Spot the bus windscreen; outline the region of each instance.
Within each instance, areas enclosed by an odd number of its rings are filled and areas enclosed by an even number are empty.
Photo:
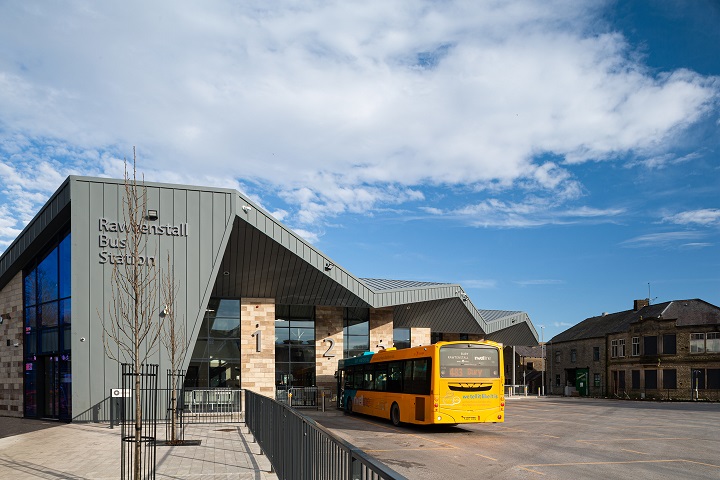
[[[448,345],[440,347],[440,378],[499,378],[499,356],[497,348],[487,346],[469,345]]]

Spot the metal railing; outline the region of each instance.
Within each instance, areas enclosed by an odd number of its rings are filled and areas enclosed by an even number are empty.
[[[314,387],[293,387],[276,391],[276,401],[298,408],[309,407],[320,408],[324,406],[324,402],[331,397],[331,390],[328,388]]]
[[[243,390],[226,388],[215,388],[213,389],[193,389],[184,390],[182,410],[184,423],[208,423],[243,422]]]
[[[246,391],[246,424],[272,465],[280,480],[315,480],[319,479],[338,480],[405,480],[406,478],[363,452],[344,440],[336,438],[331,432],[287,405],[250,391]]]

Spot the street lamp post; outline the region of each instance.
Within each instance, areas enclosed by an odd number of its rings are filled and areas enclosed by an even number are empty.
[[[542,365],[542,369],[541,374],[542,378],[541,380],[542,384],[541,389],[541,396],[545,396],[545,374],[546,362],[545,355],[544,332],[544,325],[541,325],[541,345]]]

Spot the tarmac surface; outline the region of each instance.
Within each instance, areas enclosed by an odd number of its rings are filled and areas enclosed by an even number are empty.
[[[120,479],[121,440],[119,428],[110,429],[108,424],[68,424],[36,420],[0,417],[0,479]],[[263,455],[244,425],[239,423],[225,423],[219,424],[187,425],[184,440],[200,440],[200,446],[156,446],[157,463],[156,478],[160,480],[183,479],[214,480],[218,479],[261,480],[277,479],[267,458]]]
[[[390,421],[362,415],[346,415],[337,410],[303,412],[334,433],[409,479],[415,480],[533,479],[557,479],[561,480],[627,478],[635,480],[720,479],[720,403],[635,401],[604,399],[549,397],[508,397],[506,403],[506,423],[423,426],[405,425],[394,427]]]

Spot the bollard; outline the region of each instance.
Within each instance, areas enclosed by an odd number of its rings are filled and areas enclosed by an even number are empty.
[[[293,395],[290,391],[288,394],[288,404],[291,408],[292,406],[292,397]]]

